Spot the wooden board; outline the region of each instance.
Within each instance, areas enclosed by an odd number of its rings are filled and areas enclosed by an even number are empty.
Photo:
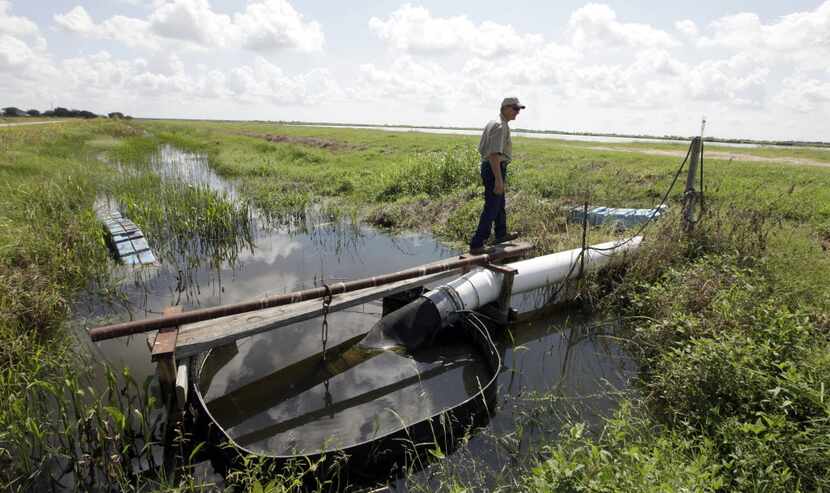
[[[312,300],[185,325],[180,327],[175,350],[177,358],[184,358],[198,354],[212,348],[228,344],[237,340],[322,315],[322,300]],[[461,268],[427,276],[395,282],[381,286],[335,295],[329,308],[330,312],[342,310],[449,277],[455,277],[462,273]],[[488,254],[496,253],[504,257],[501,261],[522,256],[532,249],[531,244],[517,241],[492,246],[486,250]],[[445,262],[445,259],[425,265],[430,265]],[[467,258],[466,254],[457,258]]]
[[[322,301],[317,299],[226,317],[182,326],[179,331],[176,346],[176,357],[183,358],[197,354],[217,346],[221,346],[237,340],[322,315]],[[393,294],[445,278],[458,275],[461,270],[453,270],[427,276],[337,295],[333,297],[328,312],[333,312],[359,305]]]

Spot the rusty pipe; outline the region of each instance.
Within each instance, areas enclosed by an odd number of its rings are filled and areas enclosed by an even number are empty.
[[[519,256],[531,250],[532,246],[524,246],[503,250],[497,250],[492,253],[459,258],[459,259],[429,264],[388,274],[346,282],[340,282],[329,285],[269,297],[258,300],[201,309],[167,315],[153,319],[135,320],[92,328],[88,332],[92,341],[98,341],[187,324],[290,304],[358,290],[429,275],[450,270],[480,265],[511,257]]]

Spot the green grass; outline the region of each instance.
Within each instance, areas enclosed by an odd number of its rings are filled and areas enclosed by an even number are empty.
[[[106,479],[114,487],[137,487],[120,465],[158,439],[156,425],[149,419],[150,391],[112,368],[108,385],[94,384],[94,377],[80,369],[91,365],[68,334],[72,302],[85,290],[102,299],[115,293],[113,269],[91,206],[97,196],[113,196],[167,257],[190,268],[201,262],[231,262],[251,242],[247,219],[253,206],[277,224],[300,222],[310,206],[389,228],[427,231],[454,245],[466,245],[481,208],[476,137],[339,128],[298,127],[262,123],[78,121],[59,124],[0,129],[0,382],[6,398],[0,404],[0,486],[13,490],[33,489],[53,474],[56,460],[81,482]],[[690,236],[678,227],[683,177],[668,199],[673,212],[649,229],[642,251],[633,263],[606,271],[587,284],[587,297],[600,309],[628,319],[624,336],[643,371],[635,392],[617,414],[596,429],[572,420],[562,438],[535,451],[530,462],[516,465],[519,482],[494,487],[541,491],[814,491],[829,488],[830,452],[827,448],[830,303],[830,256],[821,245],[830,239],[830,169],[741,160],[740,154],[830,161],[827,150],[800,149],[708,147],[736,153],[735,160],[706,159],[706,214]],[[636,207],[655,206],[675,174],[680,158],[589,148],[611,144],[517,138],[507,194],[510,223],[544,253],[580,245],[581,229],[565,221],[569,208],[584,204]],[[234,203],[213,190],[160,181],[147,161],[162,143],[205,154],[215,171],[236,183],[243,203]],[[292,490],[307,469],[275,473],[254,462],[228,480],[243,488],[270,487]],[[437,478],[447,491],[464,491],[466,484],[450,472]],[[685,151],[681,144],[612,144],[627,150],[654,148]],[[597,227],[588,233],[591,243],[618,236],[614,231]],[[179,490],[198,490],[197,481],[185,473]],[[148,488],[174,487],[160,478],[149,478]],[[126,384],[137,401],[118,400]]]
[[[215,265],[234,259],[240,249],[250,242],[246,209],[209,190],[176,183],[162,183],[145,162],[156,151],[159,140],[138,136],[143,131],[118,122],[78,121],[65,124],[1,129],[0,136],[0,267],[0,384],[5,396],[0,405],[0,486],[4,490],[30,491],[48,487],[48,482],[68,473],[80,491],[93,485],[129,488],[135,480],[128,466],[133,459],[150,460],[160,434],[156,403],[147,382],[135,383],[120,369],[103,369],[78,348],[69,328],[73,303],[83,291],[105,302],[118,294],[113,262],[105,244],[102,228],[92,209],[97,196],[114,197],[160,249],[156,252],[169,260],[190,266],[205,259]],[[109,163],[97,159],[104,151]],[[109,375],[101,385],[99,374]]]

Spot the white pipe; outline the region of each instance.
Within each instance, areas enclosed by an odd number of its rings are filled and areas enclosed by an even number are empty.
[[[503,274],[487,269],[481,268],[470,272],[450,282],[424,294],[424,296],[432,301],[438,309],[442,320],[447,323],[454,321],[457,311],[475,309],[498,299],[501,288]],[[516,270],[511,294],[517,294],[552,285],[580,275],[581,264],[580,253],[582,248],[570,250],[508,264],[506,265]],[[584,265],[586,271],[594,270],[606,265],[614,255],[638,249],[643,237],[638,236],[625,240],[615,241],[589,246],[585,254]]]

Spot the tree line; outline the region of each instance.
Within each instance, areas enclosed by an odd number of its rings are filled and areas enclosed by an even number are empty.
[[[36,109],[23,110],[19,108],[10,106],[2,109],[2,116],[7,117],[51,117],[74,118],[96,118],[104,115],[98,115],[88,110],[68,109],[63,107],[59,107],[41,112]],[[132,119],[132,117],[119,112],[112,112],[105,115],[109,118]]]

